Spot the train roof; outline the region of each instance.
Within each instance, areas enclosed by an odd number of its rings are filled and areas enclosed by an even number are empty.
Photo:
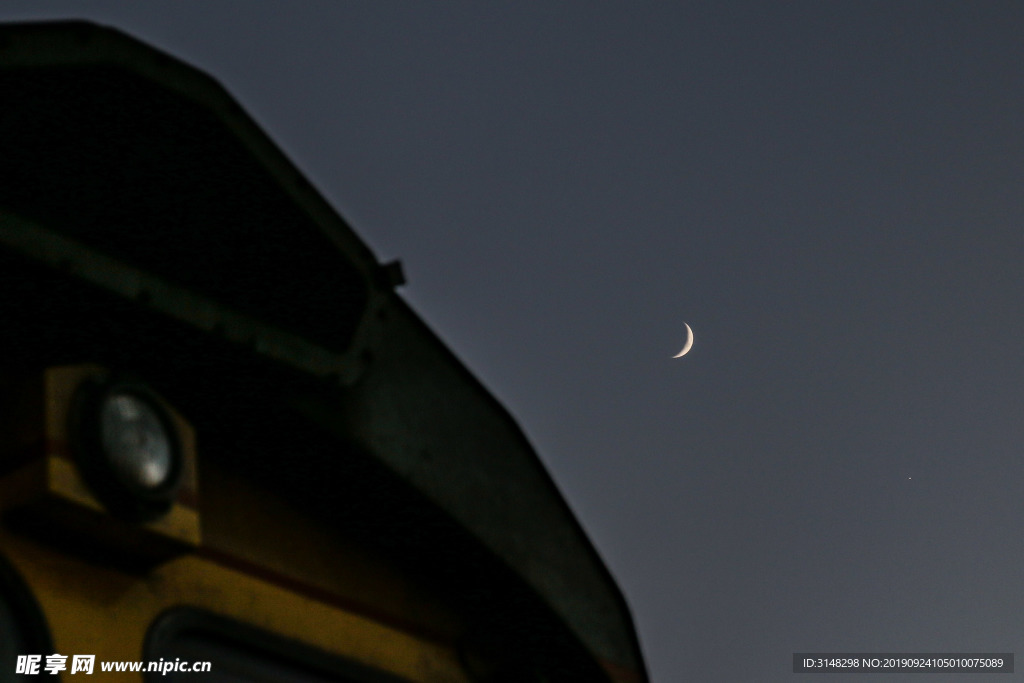
[[[618,681],[647,680],[631,617],[620,591],[516,422],[393,290],[402,282],[400,266],[380,263],[368,247],[220,85],[201,71],[111,28],[76,21],[0,27],[0,89],[7,103],[0,110],[0,153],[5,161],[0,188],[0,250],[67,272],[99,289],[255,355],[297,379],[283,398],[326,430],[339,434],[438,510],[527,585]],[[323,474],[304,466],[294,466],[281,476],[301,488]],[[317,509],[332,515],[330,499]]]

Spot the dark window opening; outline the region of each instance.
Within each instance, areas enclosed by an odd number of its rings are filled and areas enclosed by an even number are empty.
[[[283,680],[293,683],[407,683],[401,678],[369,668],[346,659],[237,621],[192,608],[182,607],[167,611],[155,621],[147,636],[144,658],[148,662],[211,662],[210,672],[186,673],[174,671],[147,673],[146,681],[204,681],[208,683],[278,683]]]

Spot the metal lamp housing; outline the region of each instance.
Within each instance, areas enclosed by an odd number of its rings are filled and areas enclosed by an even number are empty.
[[[163,516],[170,510],[182,481],[183,459],[181,443],[173,421],[162,400],[141,382],[113,378],[104,380],[86,380],[78,389],[71,414],[72,451],[82,477],[97,498],[114,515],[131,522],[148,522]]]

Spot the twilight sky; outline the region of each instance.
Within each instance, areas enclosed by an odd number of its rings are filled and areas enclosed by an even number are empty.
[[[791,674],[792,652],[1024,652],[1024,540],[1024,4],[1017,2],[400,2],[176,0],[172,3],[6,0],[0,19],[86,18],[117,27],[210,73],[240,101],[383,260],[402,258],[409,282],[400,293],[516,417],[612,571],[631,604],[652,681],[861,681],[859,676]],[[671,360],[686,339],[685,322],[697,338],[687,357]],[[989,680],[993,677],[929,675],[928,682]]]

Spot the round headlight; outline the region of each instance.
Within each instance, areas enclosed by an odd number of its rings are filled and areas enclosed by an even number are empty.
[[[129,393],[117,393],[106,397],[100,408],[100,430],[103,447],[111,466],[123,480],[140,489],[156,489],[165,483],[172,472],[172,446],[170,438],[160,418],[152,405],[140,397]]]
[[[173,421],[159,398],[143,385],[134,382],[109,380],[105,382],[88,382],[79,389],[76,408],[73,412],[72,436],[77,459],[83,477],[96,495],[114,514],[133,521],[148,521],[165,514],[173,502],[182,476],[182,454]]]

